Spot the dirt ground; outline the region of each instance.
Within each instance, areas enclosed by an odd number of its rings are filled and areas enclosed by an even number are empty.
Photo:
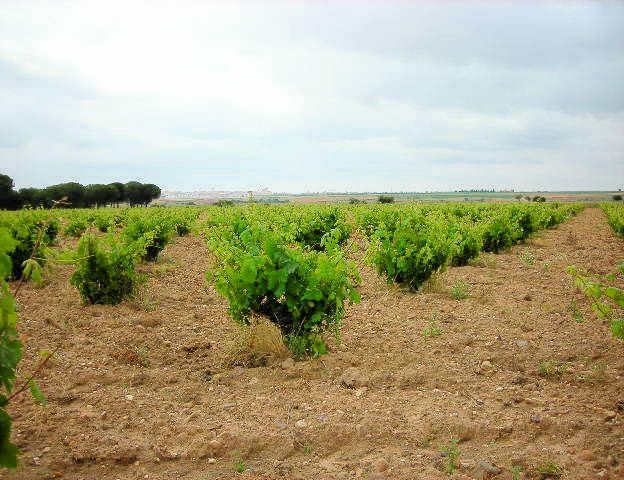
[[[26,348],[20,375],[26,375],[40,359],[40,351],[60,349],[38,379],[49,403],[44,407],[35,405],[29,395],[22,395],[9,408],[14,420],[14,440],[23,452],[18,470],[0,473],[2,479],[297,479],[399,479],[486,478],[488,468],[496,478],[512,479],[511,466],[520,467],[524,473],[515,478],[541,478],[538,469],[562,468],[562,479],[624,478],[624,344],[612,338],[608,326],[595,318],[583,296],[576,292],[564,268],[572,264],[600,273],[611,272],[624,257],[624,242],[613,235],[599,209],[590,208],[561,226],[499,255],[484,255],[477,265],[450,269],[423,293],[411,294],[387,285],[372,269],[362,265],[362,303],[349,309],[340,343],[321,359],[253,368],[224,367],[228,341],[236,332],[223,299],[204,281],[211,262],[201,237],[180,238],[166,248],[159,262],[144,268],[150,275],[138,298],[118,306],[84,306],[69,280],[73,267],[56,265],[44,287],[26,286],[20,293],[20,328]],[[459,468],[452,476],[444,472],[450,457],[441,452],[458,438]],[[449,290],[462,279],[470,296],[458,301]]]

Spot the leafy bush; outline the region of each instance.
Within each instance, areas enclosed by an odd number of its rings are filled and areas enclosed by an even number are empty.
[[[592,278],[586,273],[581,271],[573,266],[569,266],[567,271],[574,279],[576,287],[592,302],[592,307],[599,317],[610,321],[612,334],[617,338],[624,339],[624,290],[612,285],[617,278],[617,274],[613,273]],[[618,267],[619,275],[624,275],[624,261]]]
[[[103,233],[112,231],[119,227],[123,227],[126,223],[126,219],[125,215],[116,211],[111,209],[106,209],[108,210],[99,211],[91,216],[91,220],[94,225]]]
[[[620,204],[608,204],[606,203],[602,205],[602,208],[607,217],[607,221],[616,234],[624,237],[624,205]]]
[[[483,245],[483,240],[481,231],[472,224],[464,223],[450,223],[449,234],[452,238],[453,246],[451,257],[451,264],[454,266],[460,266],[467,265],[470,259],[477,257],[482,249]]]
[[[384,203],[394,203],[395,200],[393,196],[385,195],[380,195],[378,198],[378,202],[383,204]]]
[[[515,229],[514,242],[528,238],[530,234],[537,230],[537,217],[535,209],[528,209],[517,206],[513,206],[510,212],[511,221],[515,223],[519,228]]]
[[[373,237],[372,261],[376,266],[379,273],[383,273],[389,281],[405,285],[411,290],[417,290],[434,272],[445,268],[453,249],[453,245],[446,226],[443,221],[428,219],[422,216],[416,216],[401,220],[396,229],[390,231],[382,229],[376,231]]]
[[[71,284],[77,288],[84,302],[92,304],[117,304],[134,294],[140,279],[135,270],[136,263],[145,252],[145,244],[141,240],[128,244],[117,241],[111,237],[106,240],[101,240],[91,234],[86,234],[80,240],[77,252],[77,267],[71,278]]]
[[[19,452],[16,446],[12,444],[10,439],[11,427],[11,419],[6,410],[7,403],[12,390],[16,375],[16,369],[22,354],[22,345],[19,338],[16,326],[17,322],[17,316],[15,308],[15,301],[9,289],[6,279],[12,272],[12,264],[9,255],[19,243],[12,238],[8,228],[0,228],[0,361],[0,466],[14,468],[17,464],[17,456]]]
[[[176,222],[174,226],[177,235],[180,236],[185,236],[189,234],[191,229],[190,223],[186,222]]]
[[[248,227],[237,237],[228,232],[223,236],[216,235],[209,239],[209,246],[220,261],[212,276],[218,291],[228,299],[231,317],[240,322],[248,324],[251,312],[262,314],[280,327],[292,352],[297,356],[322,354],[327,351],[321,335],[330,328],[337,331],[344,313],[344,302],[358,302],[360,298],[354,286],[359,278],[352,264],[346,261],[341,252],[336,249],[329,252],[318,252],[283,244],[279,236],[262,225]]]
[[[46,245],[50,245],[54,244],[58,235],[60,228],[60,223],[57,219],[53,218],[49,218],[39,223],[40,226],[45,226],[45,235],[43,239]]]
[[[372,237],[376,230],[380,230],[393,231],[402,217],[403,209],[393,205],[375,205],[361,209],[356,212],[356,222],[359,227],[368,238]]]
[[[297,225],[297,230],[295,236],[295,241],[315,250],[325,250],[328,243],[339,245],[345,242],[348,238],[351,232],[351,227],[345,222],[344,217],[337,209],[331,209],[326,211],[321,211],[310,218],[305,219]]]
[[[58,233],[59,222],[55,219],[45,220],[35,214],[26,213],[15,218],[6,225],[12,237],[17,243],[13,249],[9,254],[12,264],[11,273],[11,279],[16,280],[22,278],[27,261],[33,256],[40,267],[44,264],[47,256],[47,247],[54,242]]]
[[[620,194],[616,194],[612,196],[613,201],[622,201],[622,195]]]
[[[88,221],[84,218],[79,218],[72,219],[67,225],[64,230],[65,235],[72,237],[77,238],[81,237],[87,229],[89,225]]]
[[[170,222],[165,219],[157,217],[136,217],[131,220],[123,231],[123,235],[128,243],[139,241],[143,241],[146,246],[145,252],[143,259],[149,261],[155,261],[160,253],[173,237],[173,228]]]
[[[483,251],[498,253],[511,247],[514,242],[514,227],[509,216],[505,215],[497,215],[484,227],[483,240]]]

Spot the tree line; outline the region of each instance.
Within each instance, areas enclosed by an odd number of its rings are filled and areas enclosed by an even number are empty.
[[[51,208],[55,205],[65,208],[87,208],[114,205],[118,206],[123,203],[132,206],[147,206],[151,201],[160,197],[162,189],[154,184],[144,184],[136,181],[132,181],[127,183],[115,182],[108,184],[94,184],[84,185],[74,182],[65,183],[42,188],[23,188],[15,191],[13,179],[6,175],[0,174],[0,209],[15,210],[25,207],[39,208],[37,207]]]

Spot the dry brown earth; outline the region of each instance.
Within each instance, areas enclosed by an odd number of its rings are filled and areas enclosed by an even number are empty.
[[[21,465],[15,472],[0,474],[5,479],[267,479],[426,479],[449,478],[443,471],[446,460],[439,452],[453,439],[459,439],[460,469],[451,478],[478,478],[478,463],[484,461],[502,470],[497,478],[511,479],[511,465],[519,465],[530,478],[539,478],[535,470],[549,461],[561,466],[569,479],[624,478],[624,344],[612,338],[606,325],[595,319],[583,297],[575,291],[564,269],[571,263],[601,274],[612,270],[624,257],[624,242],[613,235],[599,209],[588,209],[569,222],[501,255],[485,255],[480,266],[452,268],[429,293],[410,294],[389,286],[368,267],[363,266],[362,304],[349,308],[341,343],[322,359],[256,368],[223,367],[227,341],[235,332],[225,301],[204,282],[210,263],[202,238],[180,238],[166,249],[160,262],[145,268],[150,276],[138,299],[116,306],[83,306],[69,279],[73,267],[56,266],[44,288],[25,287],[20,294],[20,328],[26,345],[22,373],[28,373],[39,360],[39,352],[62,346],[38,381],[50,404],[38,407],[26,394],[13,404],[14,438],[22,450]],[[468,286],[469,298],[456,300],[446,291],[461,278]],[[441,328],[441,335],[427,338],[422,332],[433,324]],[[540,362],[551,362],[549,376],[539,376]],[[573,299],[586,321],[575,322]],[[247,471],[236,474],[236,464]]]

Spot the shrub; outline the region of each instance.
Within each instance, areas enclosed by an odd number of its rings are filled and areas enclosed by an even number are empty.
[[[22,215],[9,225],[10,234],[17,243],[15,247],[9,254],[12,264],[11,277],[14,281],[22,278],[25,266],[25,262],[33,256],[35,260],[40,266],[44,264],[47,256],[47,246],[53,243],[58,233],[58,220],[53,220],[45,221],[29,215]]]
[[[483,251],[490,252],[498,253],[503,250],[510,248],[514,242],[514,227],[508,215],[497,215],[485,225],[483,236]]]
[[[602,209],[607,216],[607,220],[609,224],[615,233],[621,236],[624,236],[624,205],[620,204],[608,204],[606,203],[601,205]]]
[[[612,196],[613,201],[622,201],[622,196],[621,194],[617,194]]]
[[[105,233],[113,230],[124,225],[126,220],[125,216],[121,214],[112,212],[111,210],[108,211],[98,212],[92,216],[92,220],[93,224],[97,227],[99,231]]]
[[[331,209],[327,211],[321,211],[297,225],[297,231],[295,235],[295,241],[315,250],[319,251],[324,250],[330,245],[338,245],[342,244],[348,239],[351,232],[351,227],[346,223],[342,214],[336,209]]]
[[[617,338],[624,339],[624,316],[622,315],[624,311],[624,290],[613,285],[614,280],[618,278],[618,273],[624,276],[624,261],[618,267],[618,272],[592,278],[586,273],[581,271],[573,266],[568,266],[567,271],[574,279],[575,285],[592,303],[592,308],[600,318],[610,321],[612,334]]]
[[[0,356],[2,360],[0,367],[0,466],[14,468],[17,464],[18,448],[12,444],[10,439],[11,427],[11,420],[6,409],[16,376],[16,369],[22,355],[22,347],[17,330],[17,315],[15,307],[15,301],[5,280],[12,272],[11,260],[8,255],[17,245],[7,228],[0,228]]]
[[[72,237],[77,238],[81,237],[87,229],[89,224],[86,219],[80,218],[73,219],[66,227],[64,231],[65,235]]]
[[[185,236],[189,234],[190,232],[190,223],[184,222],[176,222],[175,225],[176,234],[179,236]]]
[[[135,270],[136,263],[145,251],[145,244],[140,241],[128,244],[115,240],[111,237],[106,240],[101,240],[90,233],[82,237],[79,243],[77,253],[77,267],[71,278],[71,284],[77,288],[84,302],[92,304],[117,304],[135,293],[139,281],[139,277]]]
[[[433,273],[444,268],[453,250],[452,240],[447,233],[447,228],[444,222],[427,219],[421,215],[409,218],[402,219],[397,227],[391,231],[383,229],[377,230],[373,236],[374,241],[371,254],[372,260],[376,266],[379,273],[383,273],[389,282],[394,282],[405,286],[414,291],[418,289]]]
[[[160,253],[173,237],[173,227],[166,219],[154,217],[153,218],[137,217],[132,219],[124,230],[123,235],[127,243],[139,241],[143,241],[146,246],[145,252],[143,259],[149,261],[155,261]]]
[[[230,313],[235,320],[248,324],[251,312],[262,314],[279,326],[285,336],[287,344],[295,356],[311,355],[316,356],[326,352],[326,347],[321,335],[329,329],[337,330],[344,315],[344,302],[359,302],[359,296],[354,286],[359,278],[353,265],[346,261],[339,249],[328,252],[308,251],[295,246],[283,245],[278,235],[261,226],[250,226],[238,236],[225,241],[217,236],[209,240],[209,245],[219,260],[219,264],[212,275],[218,291],[228,300]]]
[[[168,220],[178,236],[187,236],[191,231],[192,227],[199,216],[202,210],[191,208],[179,208],[177,209],[168,209],[165,214],[161,214],[162,218]]]
[[[515,230],[515,234],[513,240],[516,241],[523,240],[529,237],[530,234],[537,230],[537,213],[534,209],[530,209],[514,206],[510,212],[511,220],[517,224],[519,228]]]
[[[51,245],[55,243],[60,229],[60,222],[56,219],[50,218],[39,222],[39,226],[45,226],[45,235],[43,240],[46,245]]]
[[[453,244],[453,250],[451,256],[451,264],[454,266],[460,266],[467,265],[470,259],[476,258],[479,254],[483,246],[483,240],[481,232],[473,225],[465,223],[451,223],[449,234],[452,238]]]

